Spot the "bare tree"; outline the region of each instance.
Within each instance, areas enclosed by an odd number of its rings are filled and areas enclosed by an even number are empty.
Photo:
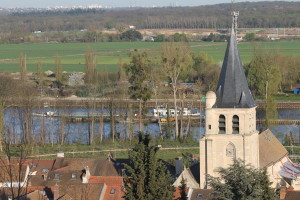
[[[60,56],[56,56],[55,59],[55,73],[56,81],[59,83],[63,82],[62,81],[62,69],[61,58]]]
[[[27,80],[26,79],[27,70],[26,59],[26,55],[23,53],[21,53],[19,59],[20,76],[20,80],[23,81]]]
[[[86,50],[85,59],[85,83],[89,85],[91,84],[95,84],[97,81],[97,62],[96,57],[94,51],[90,48]]]
[[[178,44],[171,42],[173,43],[166,43],[161,46],[162,55],[161,58],[161,70],[170,81],[171,87],[173,92],[173,96],[175,112],[175,137],[178,138],[179,131],[178,130],[177,98],[178,84],[178,80],[181,73],[185,71],[191,67],[192,63],[192,59],[190,49],[187,44],[183,43],[176,43]]]
[[[29,182],[30,176],[29,174],[31,166],[26,162],[29,155],[30,150],[29,146],[24,144],[20,144],[16,146],[12,146],[10,143],[4,142],[4,155],[0,159],[0,186],[7,188],[7,196],[18,200],[22,198],[22,196],[26,194]]]
[[[44,73],[42,68],[42,64],[39,62],[37,65],[37,73],[38,79],[39,87],[42,89],[44,77]]]

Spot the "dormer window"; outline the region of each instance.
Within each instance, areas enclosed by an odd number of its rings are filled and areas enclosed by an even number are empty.
[[[76,173],[72,173],[71,177],[72,179],[76,179],[77,178],[77,174]]]
[[[110,194],[115,194],[115,189],[111,189]]]
[[[220,115],[219,118],[219,134],[225,134],[226,132],[226,119],[224,115]]]
[[[232,128],[233,132],[231,133],[235,134],[239,134],[239,117],[236,115],[234,115],[232,121]]]
[[[56,173],[54,176],[54,180],[59,180],[60,178],[60,174]]]

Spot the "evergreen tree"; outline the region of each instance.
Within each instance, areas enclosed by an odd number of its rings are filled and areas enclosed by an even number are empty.
[[[182,175],[181,185],[179,186],[180,192],[180,198],[179,196],[178,200],[186,200],[187,199],[187,195],[186,190],[187,189],[185,181]]]
[[[277,199],[275,194],[275,190],[270,187],[271,183],[269,180],[266,170],[255,169],[249,165],[245,165],[242,160],[235,160],[231,166],[227,168],[219,168],[219,177],[217,178],[208,175],[208,182],[210,186],[214,189],[214,196],[216,196],[218,200],[244,200],[248,199],[263,200],[273,200]]]
[[[124,199],[127,200],[172,200],[173,198],[174,187],[172,185],[173,180],[170,175],[165,166],[162,162],[157,160],[157,153],[159,148],[150,144],[150,136],[140,133],[139,138],[139,142],[135,146],[129,153],[130,164],[125,166],[126,169],[124,179],[125,190],[125,194]]]

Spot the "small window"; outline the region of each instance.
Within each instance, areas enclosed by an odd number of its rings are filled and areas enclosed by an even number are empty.
[[[115,194],[115,189],[111,189],[110,194]]]
[[[203,194],[199,194],[201,193],[197,194],[197,197],[195,198],[202,199],[203,198]]]
[[[9,187],[9,185],[7,183],[2,186],[4,187]]]
[[[211,129],[211,125],[207,126],[210,128],[208,129]]]
[[[71,177],[73,178],[71,179],[76,179],[77,178],[77,174],[76,173],[72,173]]]
[[[57,173],[54,175],[54,179],[59,180],[60,178],[60,174]]]
[[[45,168],[43,170],[42,168],[42,173],[46,173],[50,171],[49,170]]]
[[[219,134],[225,134],[226,132],[226,119],[224,115],[220,115],[219,118]]]
[[[232,126],[233,132],[231,133],[235,134],[239,134],[239,117],[236,115],[234,115],[232,119]]]

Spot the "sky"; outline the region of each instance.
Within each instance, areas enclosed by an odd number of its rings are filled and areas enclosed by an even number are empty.
[[[0,0],[0,7],[17,7],[21,8],[30,7],[42,8],[60,6],[85,6],[94,4],[111,7],[118,7],[141,6],[192,6],[212,4],[225,3],[230,3],[232,0]],[[236,2],[243,2],[248,1],[246,0],[236,0]],[[255,0],[258,1],[264,1],[262,0]],[[300,0],[292,0],[295,1],[300,1]]]

